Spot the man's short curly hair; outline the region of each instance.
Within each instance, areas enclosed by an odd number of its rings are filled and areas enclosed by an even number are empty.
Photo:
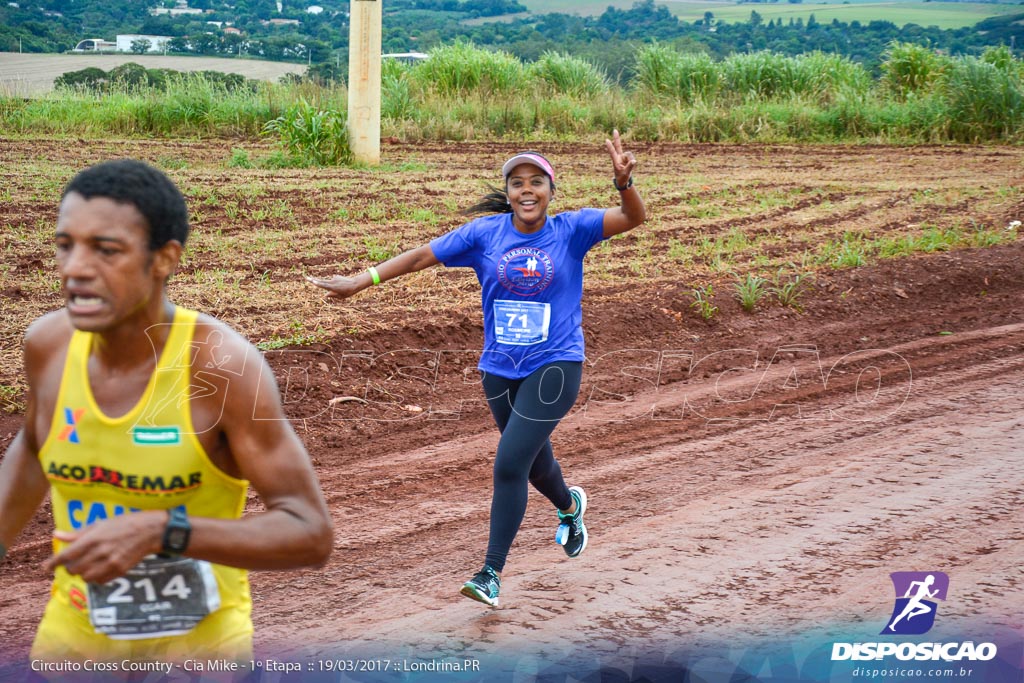
[[[97,197],[105,197],[120,203],[133,205],[146,220],[149,230],[149,248],[154,251],[173,239],[184,245],[189,233],[187,206],[182,193],[166,174],[144,162],[132,159],[120,159],[100,163],[80,171],[66,186],[61,197],[62,201],[70,193],[76,193],[88,200]]]

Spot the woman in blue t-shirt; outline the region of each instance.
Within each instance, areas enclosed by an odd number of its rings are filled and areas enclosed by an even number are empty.
[[[567,487],[548,437],[575,403],[580,386],[584,348],[581,305],[584,256],[596,243],[639,226],[646,219],[646,208],[631,179],[637,161],[631,152],[624,152],[617,130],[606,144],[613,166],[613,184],[620,194],[621,206],[607,210],[591,209],[548,215],[547,210],[555,192],[555,173],[549,161],[537,152],[518,153],[503,164],[504,191],[494,191],[464,213],[489,214],[353,277],[307,278],[310,282],[329,291],[331,296],[345,298],[380,282],[438,264],[473,268],[481,284],[485,339],[479,367],[487,401],[501,434],[495,460],[489,539],[483,568],[460,589],[464,595],[493,606],[498,604],[501,571],[526,510],[528,488],[531,484],[558,509],[559,524],[555,537],[570,558],[578,556],[587,546],[587,532],[583,520],[588,498],[580,486]]]

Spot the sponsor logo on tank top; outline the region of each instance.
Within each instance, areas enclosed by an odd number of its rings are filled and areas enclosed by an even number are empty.
[[[85,408],[79,408],[75,409],[65,406],[63,410],[64,414],[65,425],[58,436],[58,440],[73,444],[79,444],[80,440],[77,426],[81,419],[85,413]]]
[[[71,587],[68,593],[68,598],[71,605],[81,611],[85,610],[87,606],[87,600],[85,595],[81,590],[76,587]]]
[[[178,493],[199,487],[202,483],[202,472],[193,472],[168,476],[127,473],[96,465],[74,465],[50,461],[46,475],[53,480],[76,483],[105,485],[135,493],[154,494]]]
[[[499,281],[508,290],[516,294],[527,296],[534,296],[548,287],[554,277],[554,266],[551,258],[545,251],[532,247],[518,247],[505,253],[498,262],[497,273]]]
[[[133,435],[133,443],[141,445],[175,445],[181,443],[180,428],[176,426],[168,426],[166,427],[134,427],[132,431]]]

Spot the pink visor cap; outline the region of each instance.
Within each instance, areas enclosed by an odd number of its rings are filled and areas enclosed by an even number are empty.
[[[514,156],[506,161],[502,167],[503,177],[507,180],[509,175],[516,166],[520,164],[527,163],[537,166],[554,182],[554,171],[549,161],[537,152],[524,152]]]

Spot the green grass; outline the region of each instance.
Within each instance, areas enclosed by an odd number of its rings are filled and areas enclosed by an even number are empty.
[[[692,291],[693,301],[690,306],[696,310],[703,320],[708,321],[712,319],[718,311],[718,307],[714,305],[712,301],[714,294],[712,284],[708,284],[701,288],[694,288]]]
[[[1015,4],[936,2],[925,2],[921,0],[903,0],[892,2],[834,0],[830,2],[774,3],[742,4],[719,2],[686,2],[660,1],[655,3],[665,6],[682,21],[691,22],[702,20],[705,12],[712,12],[716,20],[725,23],[744,23],[749,21],[751,10],[756,10],[766,23],[771,20],[802,19],[805,23],[812,13],[819,23],[828,23],[835,19],[846,23],[857,21],[865,24],[873,20],[889,21],[899,26],[910,23],[947,29],[971,26],[986,18],[1020,13],[1020,6]],[[609,6],[629,10],[635,0],[520,0],[533,13],[562,13],[595,16],[601,15]]]
[[[639,78],[628,87],[608,84],[599,72],[571,57],[549,53],[539,65],[526,65],[514,56],[460,42],[432,50],[430,58],[415,66],[389,66],[389,77],[404,84],[405,103],[382,121],[382,135],[410,142],[488,140],[573,141],[603,139],[613,127],[637,142],[863,142],[895,144],[957,142],[1024,142],[1024,64],[1004,49],[989,49],[980,57],[947,57],[922,47],[893,43],[878,81],[861,66],[838,56],[814,52],[793,57],[764,52],[734,54],[721,61],[678,52],[669,45],[651,44],[636,53]],[[85,137],[181,137],[198,136],[255,137],[262,131],[279,145],[269,156],[254,158],[243,152],[224,150],[229,168],[276,168],[351,164],[345,121],[345,90],[304,83],[262,87],[260,91],[232,95],[197,76],[162,91],[91,93],[60,91],[19,108],[0,107],[0,128],[14,135],[75,135]],[[693,219],[717,216],[723,202],[702,195],[689,197],[685,209]],[[761,196],[757,203],[786,202],[786,198]],[[164,158],[163,164],[173,170],[180,162]]]
[[[289,333],[273,335],[270,339],[257,342],[255,346],[263,351],[270,351],[297,346],[308,345],[321,342],[329,337],[326,331],[318,327],[312,332],[307,331],[303,322],[299,320],[292,320],[288,325]]]

